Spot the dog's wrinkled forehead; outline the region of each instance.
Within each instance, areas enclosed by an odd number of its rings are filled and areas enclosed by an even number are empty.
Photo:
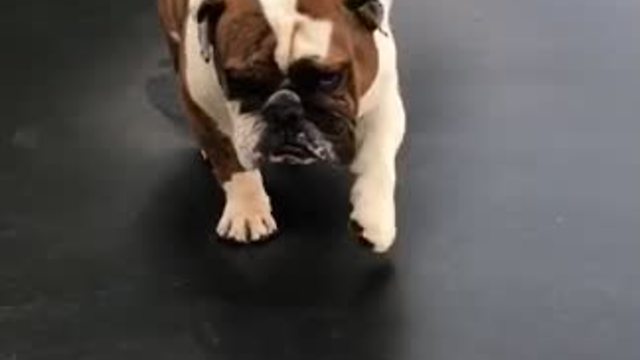
[[[290,64],[305,58],[325,59],[329,53],[333,26],[328,13],[323,18],[320,10],[327,10],[322,1],[286,0],[259,0],[265,17],[273,30],[277,40],[276,48],[274,53],[275,61],[281,70],[286,70]],[[310,1],[317,3],[315,8],[309,6]]]
[[[220,79],[249,80],[254,84],[276,84],[298,64],[311,62],[315,67],[312,71],[331,72],[342,72],[347,79],[349,95],[353,98],[362,97],[372,85],[378,70],[378,54],[373,32],[379,29],[380,8],[372,5],[381,5],[379,0],[190,0],[203,3],[200,20],[209,19],[209,32],[201,38],[205,56],[212,50],[206,48],[209,42],[214,45],[215,64],[219,72],[226,74]]]
[[[311,58],[320,61],[326,60],[331,50],[334,37],[334,23],[341,13],[343,0],[226,0],[227,15],[233,19],[233,26],[226,27],[223,35],[226,41],[231,43],[227,53],[237,53],[240,49],[234,48],[248,42],[254,46],[271,47],[273,60],[281,71],[286,72],[290,65],[299,60]],[[268,37],[274,38],[269,41],[260,41],[255,37]],[[269,34],[265,34],[264,28],[269,28]]]

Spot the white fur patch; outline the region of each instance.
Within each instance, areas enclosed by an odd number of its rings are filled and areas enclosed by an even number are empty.
[[[179,33],[175,31],[171,31],[169,34],[170,38],[177,43],[179,43],[181,40],[180,34]]]
[[[266,18],[275,34],[277,41],[277,47],[274,56],[277,64],[283,72],[295,61],[305,58],[326,58],[330,48],[333,25],[330,21],[314,19],[297,11],[297,0],[259,0]]]
[[[232,175],[232,179],[223,185],[226,195],[226,205],[221,219],[217,228],[217,233],[221,236],[239,242],[244,242],[264,240],[268,236],[277,231],[277,225],[271,213],[271,209],[270,200],[264,189],[262,181],[262,177],[259,171],[255,170]]]
[[[396,69],[386,69],[389,73],[385,75],[381,75],[371,94],[376,96],[370,99],[369,109],[359,120],[356,135],[359,146],[359,150],[355,160],[351,167],[353,172],[357,175],[351,198],[354,210],[351,216],[363,229],[363,237],[372,243],[376,252],[386,252],[395,240],[396,230],[395,208],[396,156],[403,139],[406,125],[405,112],[397,81]]]
[[[189,0],[189,14],[186,20],[186,24],[184,44],[186,73],[186,86],[191,97],[196,104],[214,121],[222,132],[227,135],[231,135],[232,131],[232,124],[227,109],[225,96],[220,84],[213,64],[205,62],[200,51],[200,45],[198,39],[198,26],[195,16],[196,11],[203,0]]]
[[[351,198],[353,209],[351,216],[363,229],[362,236],[373,244],[376,252],[386,252],[394,242],[396,233],[395,205],[396,157],[405,132],[405,112],[397,84],[388,84],[388,86],[380,88],[379,105],[373,109],[361,119],[357,132],[360,144],[359,150],[351,169],[357,177],[352,191]]]
[[[379,55],[379,70],[377,76],[368,92],[360,100],[360,117],[356,131],[356,136],[359,150],[351,169],[357,176],[351,195],[353,210],[351,216],[363,229],[362,236],[373,244],[376,252],[386,252],[394,242],[396,234],[395,204],[396,156],[404,136],[406,124],[406,116],[398,84],[397,53],[394,37],[388,23],[388,14],[382,26],[388,33],[388,37],[378,32],[374,36]],[[388,13],[391,0],[383,0]]]
[[[254,114],[240,112],[240,103],[236,101],[227,102],[227,107],[233,123],[232,141],[240,164],[246,169],[254,169],[259,159],[257,147],[266,127],[266,123],[260,119],[260,117]]]

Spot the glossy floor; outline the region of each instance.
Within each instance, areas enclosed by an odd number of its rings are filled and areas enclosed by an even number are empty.
[[[351,241],[346,230],[348,183],[343,175],[324,169],[269,169],[267,176],[283,234],[270,244],[249,249],[230,247],[208,238],[221,205],[220,193],[196,155],[176,103],[173,79],[159,34],[152,1],[54,1],[20,0],[1,10],[2,69],[0,141],[0,360],[257,359],[526,360],[640,359],[640,0],[482,0],[398,0],[395,12],[410,130],[400,163],[399,244],[388,257],[373,256]]]

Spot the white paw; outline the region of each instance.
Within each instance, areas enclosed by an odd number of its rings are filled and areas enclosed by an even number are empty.
[[[249,172],[234,176],[231,181],[224,186],[227,197],[227,202],[217,228],[217,232],[220,237],[242,243],[254,242],[264,240],[277,231],[277,225],[272,215],[269,197],[268,197],[263,188],[260,175],[256,172]]]
[[[246,203],[241,201],[233,201],[226,206],[222,217],[217,228],[217,232],[220,237],[242,243],[259,241],[264,240],[277,231],[277,226],[270,209],[262,205]]]
[[[395,213],[395,208],[393,192],[393,187],[381,186],[379,182],[375,181],[368,181],[365,179],[359,179],[354,186],[352,194],[352,199],[353,211],[351,215],[351,220],[355,223],[359,238],[373,245],[374,252],[383,253],[388,251],[393,244],[396,236]]]

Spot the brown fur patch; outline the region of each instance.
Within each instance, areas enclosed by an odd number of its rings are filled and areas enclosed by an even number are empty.
[[[188,115],[190,122],[191,128],[197,139],[205,155],[205,159],[211,164],[214,173],[220,183],[224,183],[230,180],[234,174],[244,171],[238,160],[236,152],[230,139],[223,134],[217,127],[214,120],[209,117],[193,100],[183,84],[181,90],[183,105]]]
[[[298,11],[313,18],[329,20],[333,25],[333,31],[330,51],[328,57],[325,61],[330,65],[350,59],[354,90],[357,98],[362,98],[372,85],[377,75],[378,69],[378,53],[375,43],[373,33],[364,26],[344,5],[344,0],[298,0]]]
[[[326,61],[328,66],[351,58],[355,94],[359,99],[368,91],[377,75],[378,69],[378,55],[373,35],[344,5],[344,0],[297,0],[298,11],[313,18],[329,20],[334,26],[329,57]],[[266,68],[272,68],[272,53],[276,45],[276,41],[266,20],[262,14],[261,6],[257,0],[234,0],[225,2],[225,11],[218,26],[216,39],[226,63],[221,66],[241,71],[250,69],[252,65],[257,65],[256,72],[264,73]],[[167,37],[172,33],[182,34],[183,27],[188,11],[189,0],[159,0],[158,5],[161,21]],[[174,62],[178,63],[177,54],[178,46],[168,39]]]
[[[188,9],[188,4],[189,0],[158,0],[158,11],[165,38],[168,45],[174,68],[177,72],[179,69],[179,52],[180,48],[179,39],[174,38],[176,34],[181,37],[183,32],[184,21],[187,15]]]
[[[265,77],[279,76],[273,55],[276,45],[276,38],[270,26],[262,13],[259,3],[255,0],[236,0],[228,2],[227,9],[220,19],[215,36],[219,59],[223,60],[221,65],[227,72],[244,77],[249,77],[259,80],[271,80]]]
[[[158,0],[158,10],[163,27],[167,33],[174,32],[181,34],[183,25],[188,11],[188,6],[189,0]]]
[[[161,21],[170,51],[173,58],[176,70],[180,78],[180,93],[183,106],[189,120],[191,128],[202,150],[206,155],[206,160],[210,163],[217,178],[222,183],[228,181],[236,173],[243,171],[232,143],[217,127],[215,119],[211,119],[196,103],[191,97],[185,84],[186,72],[184,57],[186,53],[181,49],[184,42],[179,43],[170,35],[177,32],[182,38],[184,34],[184,26],[188,12],[189,0],[158,0],[158,8]]]

